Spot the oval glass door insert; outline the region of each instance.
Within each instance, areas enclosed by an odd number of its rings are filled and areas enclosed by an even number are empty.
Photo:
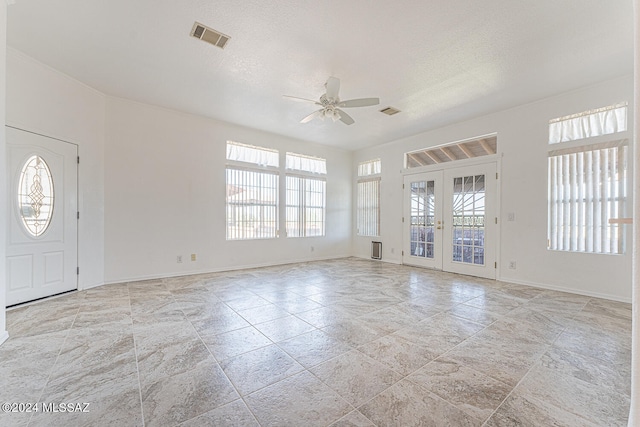
[[[34,155],[27,160],[22,168],[19,181],[18,196],[18,204],[19,212],[22,222],[28,233],[35,237],[41,236],[47,229],[51,221],[54,205],[54,191],[52,178],[50,169],[42,157]]]

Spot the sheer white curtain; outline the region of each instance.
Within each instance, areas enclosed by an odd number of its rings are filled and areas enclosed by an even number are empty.
[[[237,161],[249,163],[261,166],[266,166],[279,167],[279,155],[277,150],[273,150],[230,141],[227,141],[227,160]]]
[[[358,167],[358,176],[366,176],[380,174],[381,172],[381,159],[375,159],[360,163]]]
[[[549,182],[549,220],[548,241],[549,249],[582,252],[618,254],[624,252],[622,235],[623,229],[620,224],[609,224],[609,219],[624,217],[627,194],[627,139],[599,144],[549,151]]]
[[[580,113],[551,120],[549,124],[549,143],[551,144],[576,140],[619,132],[627,130],[627,103],[622,103]]]
[[[292,153],[286,153],[286,169],[295,170],[318,174],[326,174],[327,172],[325,159],[308,156]]]

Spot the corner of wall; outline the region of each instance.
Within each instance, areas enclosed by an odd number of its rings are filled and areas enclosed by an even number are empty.
[[[6,119],[6,31],[7,6],[6,2],[0,2],[0,88],[3,88],[0,92],[0,170],[4,172],[0,176],[0,197],[2,201],[6,200],[6,185],[5,180],[6,160],[5,156],[6,148],[5,123]],[[8,334],[6,330],[6,266],[5,262],[6,232],[6,203],[0,203],[0,224],[4,224],[0,228],[0,345],[8,338]]]

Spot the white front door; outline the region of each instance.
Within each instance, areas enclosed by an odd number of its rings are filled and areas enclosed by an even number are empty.
[[[7,140],[8,226],[6,259],[7,273],[7,306],[13,305],[77,289],[77,146],[66,142],[13,128],[6,127]]]
[[[497,196],[496,163],[489,163],[404,176],[404,238],[403,263],[474,276],[496,279],[496,264],[497,224],[496,226]]]

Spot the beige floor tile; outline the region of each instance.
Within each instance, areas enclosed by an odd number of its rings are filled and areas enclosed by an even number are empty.
[[[179,425],[323,425],[344,426],[479,425],[490,416],[485,426],[581,426],[626,425],[630,401],[631,305],[623,303],[454,274],[354,258],[339,259],[108,285],[68,294],[7,311],[8,339],[0,348],[0,401],[88,402],[92,412],[67,414],[0,414],[0,425],[63,425],[166,426]]]
[[[407,380],[403,380],[383,392],[359,408],[362,413],[376,425],[406,427],[441,426],[457,426],[461,427],[472,426],[481,426],[482,421],[472,418],[464,412],[421,387]]]
[[[382,391],[401,379],[402,375],[395,372],[356,350],[349,352],[323,363],[310,369],[310,371],[354,406],[358,407]]]
[[[455,362],[437,359],[409,376],[408,379],[439,396],[473,417],[483,421],[490,417],[507,396],[512,388],[506,384],[502,383],[483,374],[461,365]]]
[[[300,426],[311,427],[315,426],[323,427],[340,418],[351,410],[351,406],[336,393],[311,374],[306,371],[295,375],[247,396],[246,402],[262,426],[283,427],[287,426],[296,427]]]
[[[237,389],[243,396],[274,383],[305,369],[286,353],[275,345],[271,345],[239,355],[221,362],[221,367]]]

